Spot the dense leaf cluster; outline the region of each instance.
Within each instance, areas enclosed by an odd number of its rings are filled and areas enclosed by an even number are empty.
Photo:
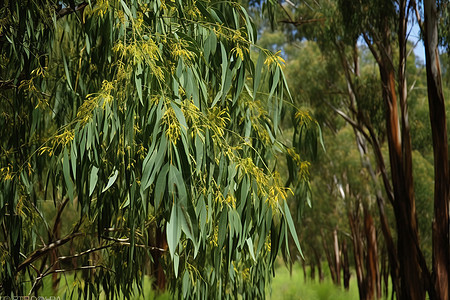
[[[0,123],[1,132],[0,217],[1,294],[23,294],[38,291],[45,276],[83,270],[68,292],[97,296],[102,292],[110,298],[121,293],[130,297],[134,284],[141,284],[142,276],[155,271],[150,265],[163,266],[174,294],[184,298],[232,297],[241,294],[245,298],[263,298],[279,249],[288,257],[288,231],[299,246],[285,198],[288,193],[275,170],[274,154],[287,151],[278,140],[283,94],[286,90],[281,58],[263,49],[257,49],[259,57],[255,64],[249,56],[256,39],[256,30],[246,10],[235,2],[209,1],[126,0],[68,1],[35,0],[31,1],[6,1],[1,10],[0,51],[1,58],[0,85],[2,101]]]

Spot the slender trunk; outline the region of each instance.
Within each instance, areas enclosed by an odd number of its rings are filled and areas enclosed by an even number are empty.
[[[319,283],[322,283],[324,280],[324,275],[323,273],[321,260],[319,256],[317,254],[316,259],[317,264],[318,268],[319,278]]]
[[[424,39],[426,58],[427,83],[430,117],[432,132],[434,159],[435,182],[434,197],[434,218],[432,227],[433,259],[434,287],[437,299],[449,299],[450,250],[449,243],[449,221],[450,181],[448,153],[448,149],[446,116],[444,96],[442,90],[442,86],[438,48],[438,34],[437,25],[438,19],[436,5],[436,1],[424,0],[425,24]]]
[[[406,120],[408,119],[406,106],[402,104],[402,131],[400,128],[397,99],[395,88],[395,78],[394,69],[392,63],[392,52],[390,44],[390,36],[389,27],[386,25],[384,39],[381,45],[382,49],[381,56],[380,72],[383,85],[383,97],[386,108],[387,133],[388,141],[391,170],[392,184],[394,192],[394,211],[396,219],[398,236],[397,245],[398,256],[400,268],[400,289],[396,291],[400,299],[425,299],[425,295],[423,270],[419,260],[421,255],[419,247],[414,194],[412,175],[412,160],[411,145],[408,125]],[[402,77],[398,81],[403,82]],[[401,99],[402,102],[407,100]]]
[[[322,267],[321,258],[319,253],[315,247],[312,247],[315,259],[316,264],[318,269],[319,283],[323,282],[324,278],[324,273],[323,275]]]
[[[312,282],[315,282],[315,264],[313,260],[311,260],[310,265],[310,278]]]
[[[351,79],[349,71],[345,72],[350,103],[350,110],[356,114],[357,124],[363,124],[368,129],[369,133],[364,135],[363,126],[353,126],[355,132],[355,136],[361,158],[362,164],[369,172],[376,186],[378,186],[378,179],[372,167],[370,159],[367,156],[367,147],[365,138],[369,141],[372,146],[377,162],[378,168],[381,173],[385,190],[390,202],[393,203],[393,192],[389,180],[379,142],[371,124],[359,110],[352,109],[356,100],[356,94],[352,89]],[[393,290],[398,290],[399,282],[399,265],[397,257],[397,252],[388,223],[384,208],[384,197],[381,189],[377,188],[376,192],[376,196],[382,231],[388,250],[388,255],[392,279]],[[404,111],[406,111],[406,98],[407,94],[406,83],[405,70],[406,60],[398,76],[403,79],[401,97],[404,99],[403,104]],[[353,51],[354,76],[359,77],[359,64],[357,46],[355,45]],[[349,67],[345,56],[339,51],[343,68],[347,70]],[[381,280],[378,280],[377,292],[381,293]],[[406,47],[400,49],[405,55],[401,57],[406,57]],[[407,30],[404,23],[401,31]],[[407,117],[403,123],[408,124]],[[409,125],[407,124],[408,133],[409,136]],[[382,62],[378,58],[377,62]]]
[[[355,216],[349,212],[348,215],[349,223],[351,231],[353,247],[355,266],[356,275],[360,299],[366,299],[367,292],[365,282],[364,276],[363,259],[364,253],[363,255],[362,241],[360,232],[359,228],[358,213],[355,214]]]
[[[336,271],[334,265],[334,263],[329,250],[325,236],[323,232],[323,230],[321,230],[322,241],[324,250],[329,268],[333,283],[336,283]]]
[[[340,279],[340,256],[339,245],[337,229],[335,228],[333,232],[334,242],[334,258],[336,274],[336,284],[339,285],[340,285],[341,280]]]
[[[385,88],[384,96],[387,108],[387,128],[391,171],[394,193],[394,210],[396,218],[398,236],[397,245],[398,256],[400,267],[400,290],[397,290],[401,299],[425,299],[425,292],[423,286],[422,272],[419,265],[418,258],[418,244],[417,227],[415,213],[415,203],[412,182],[412,173],[407,173],[404,167],[403,158],[404,154],[410,157],[411,153],[402,153],[402,140],[399,133],[398,115],[395,91],[393,70],[387,71],[384,76]]]
[[[397,252],[391,232],[385,211],[385,202],[383,194],[380,188],[376,188],[376,196],[378,211],[380,219],[381,229],[387,248],[389,265],[390,265],[392,283],[394,292],[398,290],[399,282],[399,269],[398,265]],[[378,179],[373,168],[370,160],[367,155],[366,148],[366,142],[362,135],[357,131],[355,129],[355,135],[357,143],[359,147],[362,164],[368,171],[375,185],[378,186]],[[377,159],[378,162],[383,161],[380,147],[371,127],[367,126],[369,129],[372,142],[372,146],[374,153],[379,153],[380,156]],[[382,172],[383,178],[387,176],[384,166],[384,161],[379,168],[380,172]],[[390,189],[390,185],[386,186],[387,192],[388,194]]]
[[[380,261],[380,270],[382,283],[382,288],[383,294],[386,299],[388,298],[389,288],[389,264],[387,263],[386,254],[387,249],[383,248]]]
[[[343,274],[344,288],[347,290],[349,290],[350,278],[351,277],[349,264],[348,251],[346,239],[344,239],[342,244],[343,268]]]
[[[366,267],[367,273],[366,279],[367,285],[367,299],[374,299],[376,293],[377,299],[381,296],[379,280],[378,255],[377,243],[376,238],[376,231],[373,219],[369,212],[364,207],[364,228],[367,241]]]

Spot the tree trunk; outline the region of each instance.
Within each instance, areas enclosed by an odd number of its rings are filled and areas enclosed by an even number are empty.
[[[347,290],[349,290],[350,278],[351,277],[349,264],[348,251],[346,239],[344,239],[342,244],[343,268],[343,274],[344,288]]]
[[[323,282],[324,278],[324,274],[323,274],[321,262],[321,258],[316,248],[313,248],[313,250],[317,267],[318,269],[319,283]]]
[[[303,272],[304,283],[308,282],[307,281],[307,274],[306,267],[306,263],[305,259],[303,259],[301,260],[302,264],[302,268]]]
[[[161,229],[158,225],[155,225],[154,240],[153,246],[159,248],[151,251],[152,256],[153,260],[152,269],[152,275],[154,279],[152,286],[154,290],[164,291],[166,288],[166,278],[162,264],[163,254],[165,254],[158,249],[168,249],[166,238],[166,234]]]
[[[400,299],[425,299],[425,295],[423,270],[419,260],[420,253],[418,238],[418,233],[415,206],[415,200],[412,175],[412,163],[411,142],[409,132],[409,127],[407,123],[408,118],[406,105],[406,99],[401,98],[402,114],[402,128],[400,128],[397,99],[395,84],[395,76],[392,61],[393,56],[390,44],[390,34],[389,27],[386,23],[383,42],[380,45],[381,49],[380,54],[381,57],[379,65],[381,78],[383,85],[383,97],[386,108],[386,122],[391,170],[392,183],[394,194],[394,211],[396,219],[398,236],[397,247],[400,270],[400,287],[397,293]],[[399,78],[399,82],[403,83],[404,78]],[[403,90],[403,84],[398,89]]]
[[[339,245],[337,229],[335,228],[333,232],[334,244],[334,258],[336,274],[336,283],[339,287],[341,282],[340,277],[340,256]]]
[[[385,211],[385,202],[381,188],[376,188],[376,195],[378,211],[380,219],[381,229],[386,245],[388,256],[388,261],[390,266],[390,270],[393,290],[397,292],[399,284],[399,271],[397,255],[397,251],[392,236]],[[367,169],[373,181],[375,186],[378,186],[378,179],[373,168],[370,160],[367,154],[366,140],[364,139],[362,134],[355,129],[355,133],[356,141],[359,146],[360,154],[363,166]],[[372,148],[376,156],[379,170],[382,174],[383,178],[387,178],[387,174],[384,165],[384,161],[381,153],[381,149],[376,137],[370,124],[366,124],[366,126],[369,130],[370,134]],[[391,188],[389,183],[387,181],[383,180],[387,194],[390,195]]]
[[[437,299],[449,299],[450,248],[449,245],[449,213],[450,181],[449,170],[448,149],[446,116],[444,96],[442,90],[442,86],[438,48],[438,19],[436,6],[436,2],[431,0],[424,0],[425,27],[423,31],[426,57],[427,86],[430,116],[433,143],[435,179],[434,200],[434,218],[432,227],[433,263],[434,287]]]
[[[322,241],[324,250],[329,268],[333,283],[337,284],[336,283],[336,272],[334,263],[329,250],[325,236],[323,232],[323,230],[321,230]]]
[[[312,282],[315,282],[315,266],[314,261],[311,260],[310,265],[310,278]]]
[[[367,273],[366,277],[367,295],[367,299],[374,299],[376,293],[377,298],[381,298],[381,291],[379,271],[378,262],[378,253],[376,235],[376,231],[373,219],[365,207],[364,212],[364,228],[367,241],[366,267]]]
[[[308,282],[307,281],[307,275],[306,262],[303,258],[302,261],[302,267],[303,273],[304,283]]]
[[[364,277],[363,258],[364,254],[363,253],[363,248],[361,236],[359,228],[358,214],[356,211],[355,216],[349,212],[348,215],[349,223],[351,231],[353,247],[356,274],[359,293],[360,299],[366,299],[367,291]]]

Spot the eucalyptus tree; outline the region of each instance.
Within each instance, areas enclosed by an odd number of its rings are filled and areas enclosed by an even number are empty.
[[[26,0],[21,1],[5,0],[1,6],[0,53],[1,57],[0,86],[2,102],[1,113],[0,240],[2,269],[0,273],[1,295],[20,295],[38,293],[44,277],[68,274],[74,278],[73,290],[85,296],[131,296],[134,284],[141,288],[142,276],[151,273],[159,287],[164,288],[167,280],[173,294],[179,297],[225,297],[264,298],[266,285],[272,276],[274,261],[280,251],[289,260],[288,234],[291,233],[298,249],[299,245],[286,200],[289,191],[280,180],[274,158],[277,153],[289,152],[278,139],[281,109],[287,90],[281,57],[255,45],[257,30],[245,9],[235,1],[93,0],[86,1]],[[294,174],[291,183],[301,183],[308,178]],[[256,63],[249,57],[253,48],[259,53]],[[268,2],[264,8],[272,10]],[[45,210],[50,204],[54,210]]]
[[[398,297],[402,299],[423,299],[427,293],[431,298],[448,299],[449,242],[448,191],[449,186],[447,132],[445,112],[445,104],[440,76],[440,68],[437,44],[441,40],[438,35],[438,24],[448,24],[447,9],[448,1],[423,1],[423,6],[418,6],[416,1],[399,0],[349,1],[345,0],[335,1],[316,1],[312,4],[288,1],[283,9],[287,16],[282,22],[295,25],[295,29],[290,31],[296,37],[310,39],[318,42],[324,51],[332,52],[342,62],[342,69],[348,88],[345,111],[335,107],[335,111],[354,127],[357,134],[363,136],[360,140],[371,144],[376,159],[377,167],[375,175],[379,173],[385,191],[376,190],[382,231],[388,248],[393,285]],[[421,18],[422,7],[425,20],[422,30],[427,57],[426,62],[431,125],[433,136],[433,146],[435,153],[435,208],[433,228],[433,269],[428,268],[423,250],[420,245],[418,220],[413,177],[413,146],[411,140],[411,128],[408,108],[409,94],[414,85],[408,85],[409,76],[407,68],[407,61],[410,50],[408,39],[410,31],[409,25]],[[358,48],[358,40],[363,40],[369,50],[378,68],[381,95],[372,99],[364,97],[364,88],[361,84]],[[388,199],[394,210],[397,235],[396,246],[388,224],[384,208],[384,198]],[[378,111],[384,110],[382,132],[377,132],[375,118],[379,114],[372,114],[367,104],[374,104]],[[387,155],[381,151],[384,137],[390,150]],[[444,37],[448,29],[443,26]]]
[[[436,291],[437,298],[442,299],[448,299],[450,295],[450,221],[449,217],[450,195],[450,168],[448,154],[447,122],[444,95],[441,76],[438,44],[439,40],[438,29],[438,25],[441,16],[448,12],[448,8],[449,2],[445,0],[437,2],[441,6],[439,12],[435,1],[423,0],[423,6],[424,22],[418,17],[424,39],[424,45],[426,57],[427,85],[430,120],[432,132],[435,176],[434,203],[434,217],[432,229],[433,251],[433,268],[435,279],[433,283]],[[448,39],[448,26],[444,26],[443,36]],[[449,24],[448,14],[446,17],[442,18],[443,22]],[[447,39],[447,51],[449,46]]]

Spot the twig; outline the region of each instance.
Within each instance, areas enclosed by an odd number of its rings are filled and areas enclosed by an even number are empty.
[[[57,16],[58,19],[63,17],[69,14],[71,14],[78,11],[83,11],[84,9],[88,4],[87,2],[82,2],[73,9],[72,7],[67,7],[63,8],[56,12]]]
[[[32,287],[29,292],[28,296],[30,296],[37,284],[45,277],[51,274],[57,273],[61,273],[70,272],[78,270],[91,269],[101,268],[111,272],[114,273],[116,273],[111,269],[101,265],[93,265],[91,266],[84,266],[76,268],[70,269],[60,269],[54,270],[50,272],[43,274],[35,279],[35,280]]]
[[[105,236],[101,236],[101,238],[108,240],[113,241],[121,245],[131,245],[130,241],[129,243],[129,238],[125,239],[118,239]],[[135,244],[133,245],[137,247],[146,248],[152,250],[157,250],[162,252],[166,252],[167,250],[165,249],[153,246],[149,246],[142,244]]]
[[[34,261],[41,257],[50,251],[65,244],[74,238],[85,234],[78,232],[76,232],[69,235],[64,238],[54,242],[50,244],[49,245],[35,251],[24,261],[17,267],[16,272],[17,273],[29,265]]]
[[[297,27],[302,26],[300,25],[308,24],[312,23],[321,22],[325,20],[325,18],[320,18],[316,19],[312,19],[302,20],[303,19],[297,20],[280,20],[280,23],[291,24]]]

